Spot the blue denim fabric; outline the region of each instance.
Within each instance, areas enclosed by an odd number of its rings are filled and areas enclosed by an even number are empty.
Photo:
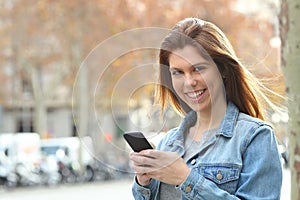
[[[196,154],[192,158],[187,161],[187,165],[192,169],[186,180],[175,188],[182,192],[182,199],[204,199],[209,200],[222,199],[236,199],[267,200],[280,199],[280,193],[282,181],[282,172],[281,163],[276,141],[273,130],[269,125],[262,121],[239,112],[237,108],[233,103],[229,102],[227,107],[226,114],[221,124],[216,133],[201,146]],[[183,134],[196,122],[196,113],[192,111],[185,117],[180,126],[169,131],[157,147],[158,150],[176,152],[182,156],[184,153],[184,141]],[[135,179],[132,188],[133,195],[136,200],[148,200],[152,199],[159,200],[159,187],[160,181],[153,179],[147,187],[143,187],[137,184]]]

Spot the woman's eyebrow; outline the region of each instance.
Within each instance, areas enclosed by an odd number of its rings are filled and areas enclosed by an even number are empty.
[[[209,65],[210,63],[206,61],[202,62],[199,62],[194,64],[190,64],[189,68],[190,67],[196,67],[200,65],[200,66],[203,65]],[[183,70],[179,67],[173,66],[169,66],[169,70]]]
[[[198,62],[200,63],[196,63],[190,66],[196,67],[194,66],[204,65],[208,65],[210,63],[208,62]]]
[[[170,70],[181,70],[179,68],[170,66],[169,69]]]

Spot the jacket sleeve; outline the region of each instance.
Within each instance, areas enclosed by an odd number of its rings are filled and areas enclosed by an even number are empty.
[[[282,172],[281,163],[276,141],[272,129],[268,126],[264,125],[256,129],[254,133],[248,135],[244,142],[242,151],[243,161],[243,166],[239,178],[238,186],[235,194],[231,194],[219,188],[215,183],[201,175],[197,170],[193,168],[184,183],[183,183],[177,187],[187,199],[224,199],[228,200],[235,199],[267,200],[273,200],[280,199],[280,193],[282,181]]]
[[[149,185],[145,187],[138,184],[136,178],[136,176],[133,184],[132,187],[132,193],[135,199],[136,200],[154,200],[158,189],[158,185],[159,185],[157,180],[153,179],[150,181]]]
[[[139,185],[135,176],[134,181],[132,187],[132,193],[135,199],[136,200],[153,200],[155,199],[157,194],[158,194],[159,183],[160,182],[152,178],[148,186],[144,187],[144,186]],[[161,147],[166,140],[166,137],[164,137],[159,143],[156,149],[160,151]]]
[[[267,125],[263,125],[258,128],[255,133],[249,136],[249,140],[246,140],[246,148],[243,154],[243,168],[240,177],[240,183],[236,192],[236,196],[237,195],[244,199],[280,199],[280,194],[282,183],[282,167],[280,157],[280,153],[278,152],[277,143],[274,134],[273,129]]]

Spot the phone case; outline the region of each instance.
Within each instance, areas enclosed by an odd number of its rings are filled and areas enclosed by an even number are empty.
[[[154,149],[148,141],[143,134],[144,133],[138,132],[125,132],[123,136],[124,138],[130,146],[134,152],[139,152],[146,149]]]

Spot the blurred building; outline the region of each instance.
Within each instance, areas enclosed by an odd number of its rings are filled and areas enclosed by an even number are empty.
[[[34,107],[29,105],[24,108],[24,105],[13,105],[11,106],[6,106],[2,107],[1,112],[1,121],[0,132],[12,133],[21,132],[36,132],[34,125],[34,121],[33,117],[34,113]],[[65,105],[61,105],[57,106],[53,105],[47,108],[47,123],[48,131],[42,137],[60,137],[75,136],[75,127],[72,114],[72,110],[69,106]]]

